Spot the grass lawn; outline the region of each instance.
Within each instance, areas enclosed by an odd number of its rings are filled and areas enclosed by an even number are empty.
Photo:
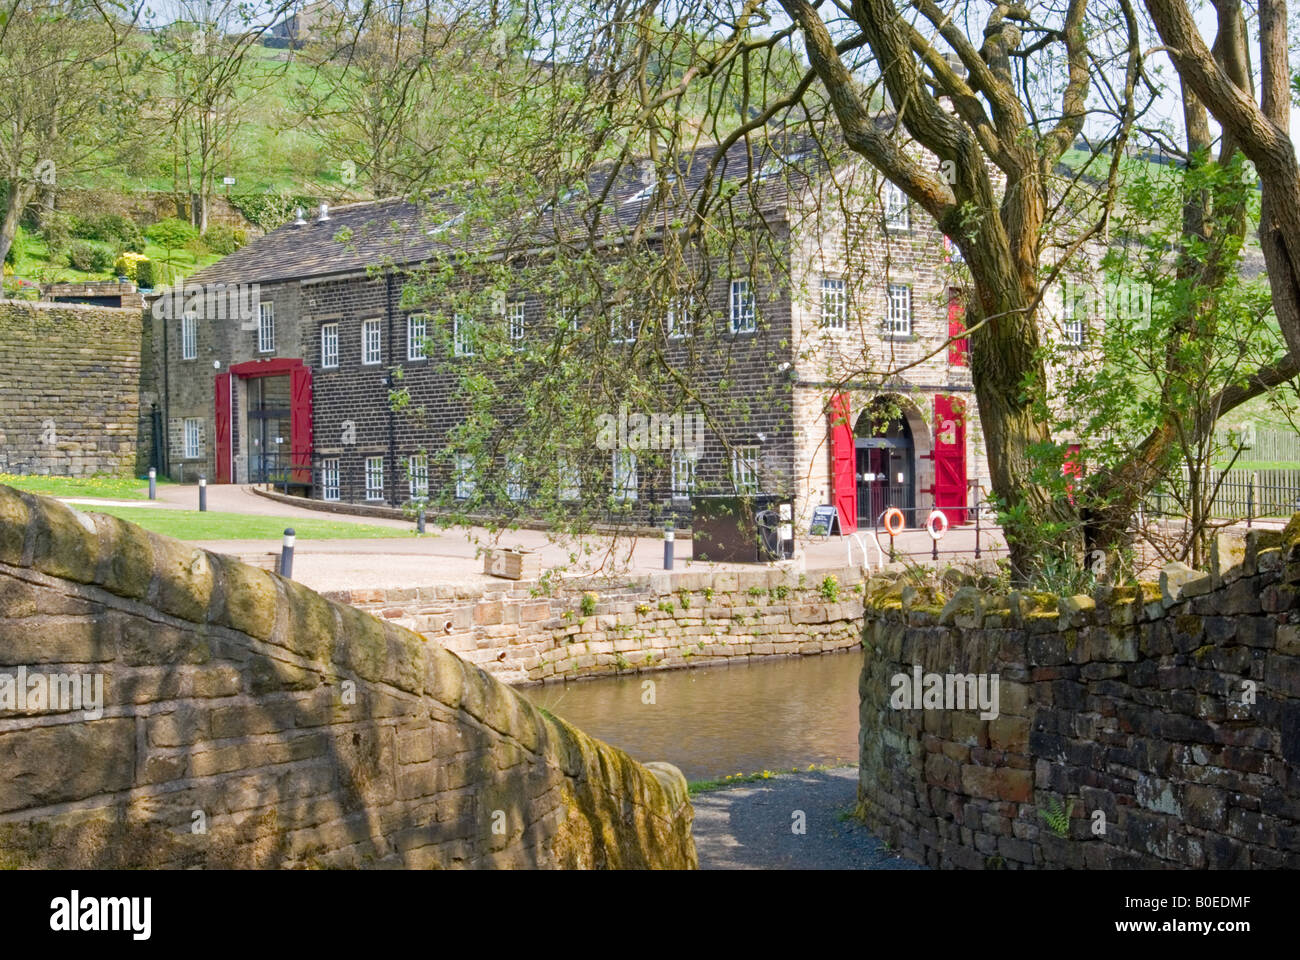
[[[28,475],[13,475],[0,473],[0,484],[37,494],[58,497],[79,497],[113,499],[146,500],[148,495],[148,479],[101,474],[85,477],[71,477]],[[161,486],[170,482],[160,478],[157,483]]]
[[[86,511],[109,514],[136,524],[148,530],[182,540],[257,540],[280,541],[286,527],[292,527],[299,540],[399,538],[414,536],[412,530],[310,518],[289,519],[281,517],[120,506],[108,506]]]

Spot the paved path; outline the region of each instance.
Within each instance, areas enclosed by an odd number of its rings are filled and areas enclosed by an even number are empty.
[[[695,814],[693,830],[701,869],[924,869],[917,864],[891,854],[860,822],[845,815],[856,805],[857,767],[847,767],[820,772],[794,773],[765,780],[705,792],[692,797]],[[798,835],[793,831],[796,810],[803,812],[806,832]]]

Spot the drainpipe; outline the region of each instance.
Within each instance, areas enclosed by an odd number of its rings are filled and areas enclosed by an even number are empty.
[[[398,476],[395,457],[395,434],[394,413],[386,390],[384,400],[387,411],[388,431],[388,475],[391,479],[389,499],[390,505],[397,506]],[[394,317],[393,312],[393,273],[391,269],[386,272],[385,306],[387,325],[387,336],[389,359],[389,373],[386,379],[390,390],[393,383],[392,374],[395,359],[393,336]]]

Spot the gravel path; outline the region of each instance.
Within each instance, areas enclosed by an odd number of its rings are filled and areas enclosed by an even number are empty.
[[[701,869],[922,869],[919,865],[893,855],[859,822],[844,815],[856,806],[857,767],[848,767],[819,772],[794,773],[770,779],[700,793],[691,798],[695,810],[694,835]],[[803,812],[806,832],[795,834],[795,811]]]

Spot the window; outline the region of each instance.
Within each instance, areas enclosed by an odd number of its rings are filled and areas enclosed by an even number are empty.
[[[270,302],[259,302],[258,351],[264,353],[275,352],[275,335],[274,304]]]
[[[381,327],[379,319],[363,320],[362,327],[362,364],[367,365],[379,364],[382,358],[381,339]]]
[[[421,314],[408,316],[407,322],[407,334],[408,348],[407,359],[412,361],[426,359],[425,341],[427,334],[427,317]]]
[[[185,418],[184,423],[183,442],[185,459],[199,459],[204,457],[203,440],[203,418]]]
[[[613,466],[613,482],[612,486],[613,496],[615,500],[627,502],[637,500],[638,489],[637,460],[635,453],[625,450],[615,450],[613,454],[612,462]]]
[[[321,467],[321,489],[322,499],[328,501],[338,501],[340,497],[340,475],[338,458],[327,458],[322,460]]]
[[[580,499],[581,493],[581,476],[577,465],[570,459],[565,458],[560,461],[558,471],[557,496],[562,501],[575,501]]]
[[[471,320],[462,314],[456,314],[453,319],[453,351],[455,356],[471,356],[475,354],[472,332]]]
[[[758,446],[742,446],[734,449],[731,456],[732,464],[732,481],[737,494],[757,494],[759,489],[758,480],[758,470],[759,450]]]
[[[193,314],[186,314],[182,319],[182,359],[188,360],[197,359],[197,317]]]
[[[623,306],[610,308],[610,334],[611,342],[620,343],[634,342],[636,338],[636,324],[635,319],[630,308]]]
[[[365,500],[370,501],[382,501],[384,497],[384,465],[382,456],[374,456],[365,458]]]
[[[732,280],[730,290],[730,329],[732,333],[747,333],[756,331],[756,315],[754,298],[749,280]]]
[[[339,329],[337,323],[322,324],[321,331],[320,360],[322,368],[337,368],[339,364]]]
[[[408,483],[410,500],[423,500],[428,498],[429,484],[428,464],[426,455],[413,455],[408,458]]]
[[[676,298],[669,304],[667,314],[667,333],[670,339],[682,339],[691,337],[693,333],[693,312],[690,301],[686,298]]]
[[[525,302],[521,300],[508,303],[506,311],[508,335],[515,349],[522,349],[524,344],[525,306]]]
[[[689,499],[695,488],[697,457],[690,451],[679,447],[672,450],[671,463],[671,494],[674,499]]]
[[[945,261],[956,263],[964,263],[964,258],[958,245],[949,237],[945,235],[944,240]]]
[[[1087,322],[1087,300],[1085,291],[1076,290],[1066,294],[1066,314],[1063,328],[1065,344],[1072,347],[1083,347],[1085,339]]]
[[[890,284],[888,290],[888,311],[886,327],[886,331],[889,335],[898,336],[906,336],[912,333],[911,286],[902,284]]]
[[[520,456],[516,455],[507,458],[507,479],[506,492],[509,499],[518,502],[526,499],[528,495],[526,483],[524,477],[524,463]]]
[[[457,499],[468,499],[474,495],[476,487],[474,476],[474,464],[472,456],[462,454],[455,457],[455,494]]]
[[[847,328],[847,301],[844,279],[824,278],[821,281],[821,325],[830,329],[843,330]]]
[[[910,223],[908,199],[902,189],[891,182],[886,182],[884,190],[884,207],[886,227],[890,229],[906,230],[910,228]]]

